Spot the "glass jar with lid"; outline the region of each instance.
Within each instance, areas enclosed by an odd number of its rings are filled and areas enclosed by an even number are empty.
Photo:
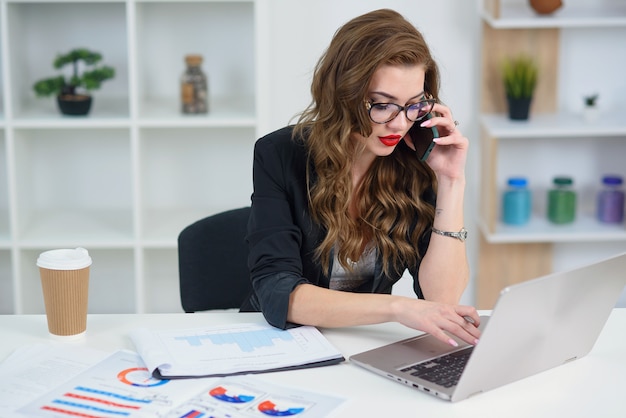
[[[553,186],[548,192],[548,218],[550,222],[557,224],[566,224],[571,223],[575,220],[576,214],[576,193],[573,188],[573,179],[568,176],[558,176],[553,178]]]
[[[525,225],[530,219],[532,202],[531,197],[531,193],[527,186],[529,181],[524,177],[510,177],[507,182],[507,189],[504,191],[502,199],[502,220],[505,224],[514,225]]]
[[[600,222],[607,223],[621,223],[624,219],[624,206],[625,194],[622,187],[623,181],[622,177],[618,175],[605,175],[602,179],[602,188],[598,194],[597,217]]]
[[[201,68],[203,56],[194,54],[184,56],[187,67],[181,79],[181,92],[182,112],[186,114],[203,114],[208,112],[208,83],[207,78]]]

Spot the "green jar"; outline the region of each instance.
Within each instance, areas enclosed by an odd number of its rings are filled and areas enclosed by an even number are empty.
[[[553,178],[553,188],[548,191],[548,218],[552,223],[559,224],[573,223],[576,213],[576,194],[573,188],[573,180],[571,177],[563,176]]]

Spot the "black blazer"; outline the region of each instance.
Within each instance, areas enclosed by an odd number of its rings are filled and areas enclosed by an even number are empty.
[[[256,142],[254,152],[253,175],[254,191],[252,197],[252,211],[249,219],[247,240],[249,248],[248,265],[254,290],[250,298],[242,307],[242,311],[254,310],[262,311],[269,324],[283,329],[291,325],[287,323],[287,313],[290,293],[298,284],[307,283],[329,288],[330,271],[323,271],[320,264],[315,262],[314,252],[326,232],[311,220],[308,204],[306,181],[307,154],[303,141],[292,139],[293,127],[286,127],[267,135]],[[374,293],[391,293],[392,285],[400,279],[401,275],[383,276],[380,259],[376,264],[375,278],[370,291]],[[414,278],[414,289],[418,297],[423,298],[417,275],[419,265],[411,266],[400,266],[400,273],[408,267]],[[420,241],[420,254],[425,254],[431,234],[425,232]],[[432,192],[428,199],[434,206],[435,198]]]

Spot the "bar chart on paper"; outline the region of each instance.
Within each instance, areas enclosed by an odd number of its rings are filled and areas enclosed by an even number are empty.
[[[226,332],[217,332],[200,335],[186,335],[173,338],[176,341],[183,341],[194,347],[202,346],[205,341],[215,346],[224,346],[225,349],[229,349],[236,347],[242,352],[246,353],[250,353],[265,347],[276,347],[275,340],[279,341],[284,341],[289,343],[293,342],[296,337],[301,337],[301,335],[273,329],[261,329],[259,330],[247,330],[237,331],[229,330]],[[295,341],[301,347],[306,346],[307,341]]]
[[[252,324],[239,324],[190,329],[150,331],[144,329],[130,334],[138,351],[151,370],[157,370],[164,377],[203,376],[258,372],[332,361],[339,362],[343,360],[341,353],[332,346],[316,328],[304,326],[287,330],[281,330],[268,325]]]
[[[182,403],[189,398],[189,394],[197,390],[197,385],[192,381],[171,381],[154,379],[148,374],[140,357],[135,353],[120,349],[63,383],[58,385],[17,410],[21,417],[54,418],[69,418],[73,417],[92,418],[149,417],[163,416],[163,412]],[[32,375],[31,379],[39,379],[39,385],[49,377]],[[49,369],[49,373],[59,373],[61,369]]]

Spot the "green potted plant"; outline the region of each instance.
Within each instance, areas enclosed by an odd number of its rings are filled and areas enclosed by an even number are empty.
[[[583,97],[584,101],[583,115],[585,122],[593,122],[597,121],[599,115],[599,111],[597,105],[597,101],[599,97],[599,94],[596,93],[589,95]]]
[[[521,55],[516,57],[505,59],[502,65],[502,75],[509,108],[509,118],[515,120],[524,120],[528,119],[530,106],[535,88],[537,83],[538,73],[538,69],[536,64],[530,56]]]
[[[102,65],[97,65],[102,59],[102,54],[83,48],[70,50],[67,54],[58,54],[53,63],[54,69],[60,69],[69,64],[72,64],[72,75],[68,78],[63,75],[48,78],[37,81],[33,86],[33,90],[38,97],[45,97],[56,95],[59,108],[62,113],[68,115],[87,115],[91,107],[92,97],[88,92],[100,88],[103,81],[111,79],[116,75],[113,67]]]

